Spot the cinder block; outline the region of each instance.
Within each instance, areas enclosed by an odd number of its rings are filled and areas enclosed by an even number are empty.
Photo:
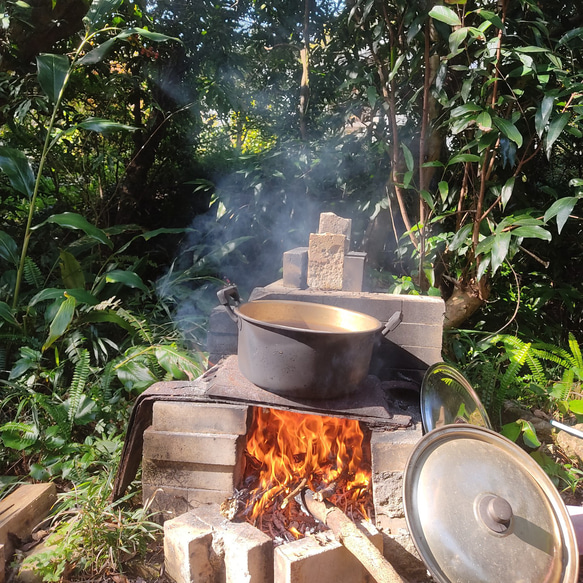
[[[233,491],[219,491],[200,489],[193,489],[164,486],[157,486],[149,484],[142,484],[142,491],[144,504],[148,503],[152,512],[157,514],[157,521],[162,523],[204,505],[211,504],[221,504],[233,495]]]
[[[319,228],[318,232],[321,234],[340,234],[345,236],[345,252],[348,252],[350,248],[351,239],[352,219],[340,217],[334,213],[330,212],[325,212],[320,214],[319,224]]]
[[[211,563],[212,545],[212,529],[207,525],[192,515],[187,513],[164,523],[164,549],[165,571],[176,583],[216,583],[216,574]]]
[[[239,463],[235,466],[223,466],[196,464],[159,460],[155,460],[144,458],[142,462],[142,483],[154,486],[161,485],[176,488],[199,489],[207,489],[225,491],[233,491],[239,481],[243,463]]]
[[[344,256],[345,236],[340,234],[310,234],[308,258],[308,270],[307,283],[310,288],[322,290],[342,290]]]
[[[150,427],[144,432],[143,457],[155,460],[162,460],[215,465],[222,466],[235,466],[244,446],[244,437],[239,435],[200,433],[185,433],[162,431],[157,431]]]
[[[273,542],[270,537],[246,522],[238,523],[231,522],[221,515],[218,505],[204,505],[193,511],[197,518],[213,529],[213,547],[224,549],[225,583],[273,583]]]
[[[307,285],[308,257],[308,247],[299,247],[283,253],[283,279],[282,283],[284,287],[292,288],[305,289]]]
[[[171,401],[156,401],[153,406],[153,419],[152,428],[156,431],[164,431],[177,433],[246,435],[247,430],[248,407],[241,405],[215,405],[211,404]]]
[[[410,454],[422,436],[421,427],[419,423],[416,428],[391,431],[373,431],[371,437],[371,452],[373,472],[372,478],[373,496],[375,508],[375,524],[387,532],[395,533],[402,528],[406,528],[406,523],[403,504],[403,476]]]
[[[360,583],[370,583],[374,581],[355,556],[350,553],[329,531],[311,536],[277,547],[274,554],[274,562],[275,582],[280,583],[337,583],[341,582]],[[372,524],[362,521],[359,525],[382,553],[382,537]]]
[[[344,262],[343,279],[342,291],[363,292],[365,285],[365,267],[367,254],[362,252],[349,252],[345,254]]]
[[[440,325],[431,325],[427,323],[411,323],[403,321],[398,327],[388,334],[387,338],[391,341],[401,346],[417,346],[425,348],[437,348],[441,351],[443,335],[443,327]]]
[[[412,323],[419,323],[443,326],[445,310],[445,303],[441,298],[432,296],[424,296],[402,295],[403,306],[402,307],[404,317],[404,321]]]

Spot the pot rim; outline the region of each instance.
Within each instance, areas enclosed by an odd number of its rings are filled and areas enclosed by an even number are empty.
[[[373,316],[357,311],[330,305],[313,302],[289,300],[254,300],[249,302],[240,304],[234,308],[235,313],[242,319],[252,324],[275,329],[320,335],[333,335],[335,336],[346,335],[356,336],[361,335],[369,335],[377,332],[381,330],[383,325],[378,319]],[[358,318],[370,324],[368,328],[361,330],[352,330],[348,329],[340,330],[330,330],[308,329],[259,319],[243,313],[247,306],[261,305],[288,305],[299,308],[305,307],[325,312],[340,314],[344,314],[352,318]]]

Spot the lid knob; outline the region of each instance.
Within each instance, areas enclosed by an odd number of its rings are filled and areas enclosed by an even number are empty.
[[[507,500],[499,496],[489,494],[482,497],[478,504],[478,514],[483,523],[491,530],[496,533],[502,534],[508,531],[512,521],[513,513],[512,508]]]

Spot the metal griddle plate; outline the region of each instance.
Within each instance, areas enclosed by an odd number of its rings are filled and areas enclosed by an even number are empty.
[[[465,377],[456,368],[444,363],[438,363],[431,366],[425,373],[420,392],[421,412],[424,428],[426,432],[445,425],[461,423],[467,423],[488,428],[493,428],[486,411],[472,387]]]
[[[487,428],[463,424],[443,426],[425,435],[415,447],[408,462],[404,477],[404,505],[409,531],[422,558],[435,579],[441,583],[554,583],[558,582],[573,583],[577,581],[579,556],[573,527],[565,506],[553,484],[537,463],[513,442]]]

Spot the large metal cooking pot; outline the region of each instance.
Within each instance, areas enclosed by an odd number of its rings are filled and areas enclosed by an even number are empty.
[[[358,312],[312,302],[277,300],[262,300],[242,303],[235,285],[218,291],[219,301],[225,306],[238,327],[238,364],[243,375],[254,384],[268,391],[291,398],[312,399],[330,399],[347,395],[355,391],[368,374],[374,344],[379,339],[381,330],[386,335],[401,322],[401,312],[395,313],[384,327],[378,319]]]

